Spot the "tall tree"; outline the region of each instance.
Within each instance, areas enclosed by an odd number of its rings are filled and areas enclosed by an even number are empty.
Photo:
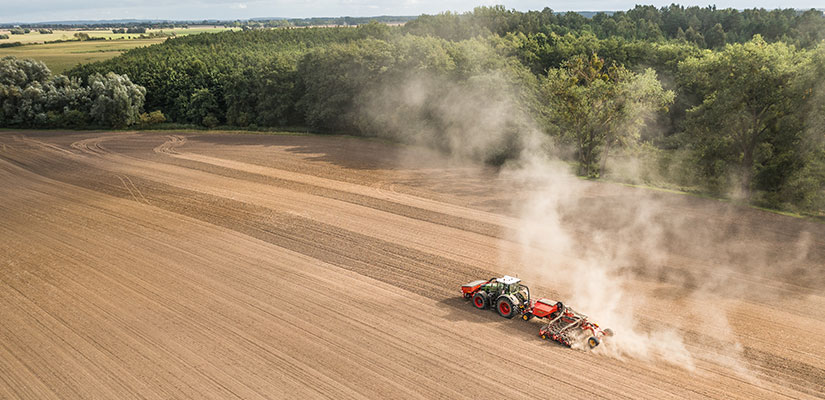
[[[801,87],[797,84],[801,67],[804,63],[803,54],[795,51],[793,47],[780,42],[768,44],[758,34],[754,39],[744,44],[727,45],[722,52],[707,52],[697,57],[691,57],[679,64],[679,78],[682,84],[698,96],[700,103],[688,110],[686,121],[686,135],[696,150],[708,176],[718,179],[722,183],[732,164],[738,171],[740,188],[744,198],[751,199],[753,179],[760,167],[758,161],[771,151],[771,141],[783,133],[800,130],[794,121],[802,98]]]
[[[144,87],[132,83],[128,76],[110,72],[105,75],[95,74],[89,77],[89,83],[91,103],[90,115],[96,124],[118,128],[122,128],[139,122],[140,113],[143,107],[146,90]]]
[[[579,174],[594,177],[604,174],[610,148],[630,144],[639,140],[640,130],[651,113],[665,107],[673,101],[674,93],[663,89],[653,70],[649,69],[640,74],[634,73],[619,65],[606,65],[604,60],[594,53],[590,56],[578,56],[571,59],[561,68],[549,70],[543,85],[546,100],[549,104],[552,123],[559,129],[562,137],[574,145],[579,163]]]

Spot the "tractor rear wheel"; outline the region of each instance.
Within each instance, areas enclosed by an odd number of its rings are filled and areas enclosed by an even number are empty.
[[[486,293],[487,292],[485,292],[480,291],[475,293],[473,297],[473,303],[476,308],[481,309],[486,309],[488,306],[488,297]]]
[[[496,304],[496,308],[500,316],[507,318],[511,318],[517,313],[512,302],[508,297],[502,296],[497,300]]]

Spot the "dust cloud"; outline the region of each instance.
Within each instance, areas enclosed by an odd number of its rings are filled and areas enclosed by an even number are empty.
[[[520,245],[519,260],[501,258],[500,264],[532,285],[550,288],[556,292],[535,294],[555,297],[588,316],[603,328],[610,328],[616,333],[593,352],[604,356],[666,362],[694,371],[697,359],[710,359],[744,375],[749,375],[742,358],[744,349],[729,321],[722,297],[748,293],[750,286],[727,266],[748,264],[751,272],[768,275],[788,272],[795,264],[791,261],[765,271],[769,254],[754,252],[752,247],[737,247],[737,232],[729,232],[725,220],[710,226],[682,211],[680,197],[608,183],[596,183],[576,177],[562,155],[570,151],[537,128],[537,124],[519,107],[519,86],[494,74],[462,84],[452,83],[441,78],[415,74],[369,94],[361,106],[362,123],[394,139],[440,150],[463,163],[468,160],[499,164],[499,178],[514,188],[511,214],[517,216],[518,226],[510,227],[515,234],[507,239]],[[645,174],[645,162],[631,160],[633,174]],[[703,261],[698,267],[681,268],[681,260],[689,258]],[[799,254],[803,254],[808,245],[801,236]],[[732,209],[729,223],[735,222],[737,210]]]

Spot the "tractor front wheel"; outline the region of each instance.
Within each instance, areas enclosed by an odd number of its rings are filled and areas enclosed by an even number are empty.
[[[504,296],[498,299],[496,303],[496,308],[500,316],[507,318],[511,318],[515,315],[516,311],[511,300],[508,297]]]
[[[488,306],[488,298],[485,292],[480,291],[475,293],[473,297],[473,303],[476,308],[481,309],[486,309]]]

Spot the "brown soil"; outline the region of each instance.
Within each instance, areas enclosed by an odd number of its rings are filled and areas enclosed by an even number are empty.
[[[601,397],[606,398],[825,398],[825,227],[821,224],[708,200],[593,183],[585,200],[564,218],[577,237],[616,232],[626,210],[614,206],[640,195],[655,197],[681,218],[678,230],[693,225],[706,240],[688,242],[674,233],[660,265],[626,265],[630,287],[652,299],[639,307],[639,325],[675,326],[696,356],[694,371],[656,359],[614,358],[598,352],[580,352],[539,340],[537,324],[503,319],[491,312],[479,312],[458,297],[459,284],[525,269],[512,263],[520,249],[511,239],[519,224],[511,204],[526,192],[491,171],[455,163],[418,150],[355,138],[202,134],[9,132],[0,133],[0,398],[499,398]],[[718,307],[726,310],[735,341],[742,344],[739,371],[726,359],[728,343],[709,332],[690,328],[691,309],[712,312]],[[746,290],[712,290],[713,297],[696,296],[696,280],[716,273]],[[534,292],[563,297],[566,290],[544,280],[532,285]],[[612,214],[595,213],[610,207]]]

